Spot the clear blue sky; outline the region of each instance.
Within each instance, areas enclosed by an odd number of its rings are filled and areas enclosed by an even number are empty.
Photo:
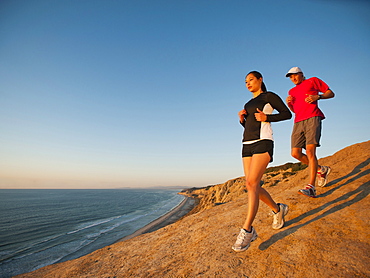
[[[369,123],[370,5],[368,1],[336,1],[332,0],[282,1],[271,0],[257,1],[187,1],[39,0],[1,0],[0,8],[0,188],[106,188],[132,186],[203,186],[220,183],[243,175],[240,155],[242,131],[237,114],[251,97],[251,93],[244,87],[244,77],[251,70],[261,71],[268,89],[277,93],[285,100],[288,91],[294,84],[284,75],[291,66],[300,66],[307,77],[317,76],[325,81],[337,95],[334,99],[320,101],[319,105],[327,117],[323,123],[322,147],[318,151],[318,157],[328,156],[347,146],[370,139]],[[273,166],[296,161],[290,157],[290,136],[293,120],[273,124],[276,148]]]

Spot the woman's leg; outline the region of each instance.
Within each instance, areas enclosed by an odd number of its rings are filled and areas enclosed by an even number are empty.
[[[277,213],[279,210],[279,208],[277,204],[272,198],[270,194],[263,188],[260,188],[260,194],[259,196],[260,200],[267,204],[271,209],[273,212]]]
[[[270,205],[272,205],[274,209],[278,210],[277,206],[273,206],[274,203],[267,191],[260,187],[260,182],[263,175],[270,160],[270,155],[267,153],[263,153],[261,154],[255,154],[251,157],[243,157],[243,163],[246,182],[246,188],[248,191],[248,208],[247,217],[243,227],[245,230],[250,231],[254,219],[258,210],[259,204],[259,198],[271,207]]]

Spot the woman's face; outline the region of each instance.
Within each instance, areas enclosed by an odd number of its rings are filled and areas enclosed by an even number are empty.
[[[245,81],[247,89],[251,92],[256,92],[260,90],[261,88],[262,82],[263,82],[262,78],[259,78],[259,79],[252,74],[248,74],[245,80]]]

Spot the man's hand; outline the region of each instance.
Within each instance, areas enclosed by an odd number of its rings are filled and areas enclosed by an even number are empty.
[[[293,107],[294,97],[290,95],[289,95],[288,96],[286,99],[286,102],[289,108],[293,113],[294,111]]]
[[[305,101],[308,103],[312,103],[318,100],[320,97],[319,95],[314,95],[306,94],[307,98],[306,96]]]
[[[267,119],[267,115],[263,112],[257,108],[257,113],[254,114],[257,121],[265,122]]]
[[[290,95],[286,98],[286,102],[288,105],[293,102],[294,98],[294,97]]]

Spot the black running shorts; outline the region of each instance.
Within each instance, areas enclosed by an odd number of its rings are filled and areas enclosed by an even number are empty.
[[[254,155],[254,154],[269,153],[270,157],[270,162],[274,161],[273,160],[273,154],[274,142],[271,140],[261,140],[251,144],[243,144],[242,153],[242,157],[250,157]]]

